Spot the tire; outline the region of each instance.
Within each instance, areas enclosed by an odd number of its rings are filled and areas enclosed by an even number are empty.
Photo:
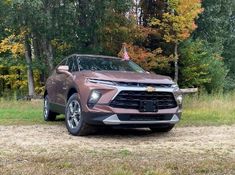
[[[50,106],[48,98],[48,95],[46,95],[44,99],[44,102],[43,115],[45,121],[55,121],[56,117],[57,114],[53,112],[50,110]]]
[[[69,99],[66,106],[65,114],[65,118],[66,126],[70,134],[74,135],[75,136],[84,136],[90,134],[92,130],[92,127],[85,122],[81,104],[77,93],[74,93]]]
[[[150,127],[150,130],[153,132],[157,132],[161,133],[162,131],[162,133],[171,131],[174,127],[176,125],[172,124],[168,124],[170,125],[161,125],[153,127]]]

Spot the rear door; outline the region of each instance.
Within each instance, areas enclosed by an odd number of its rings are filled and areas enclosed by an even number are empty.
[[[55,88],[55,82],[54,80],[56,75],[55,71],[54,71],[51,76],[47,79],[46,88],[49,95],[49,101],[51,104],[55,104],[56,100],[56,95],[55,90],[56,86]]]
[[[52,105],[53,110],[54,108],[54,107],[57,103],[57,98],[58,88],[59,88],[57,83],[60,77],[60,76],[56,71],[56,69],[55,69],[50,77],[48,78],[47,83],[47,89],[49,96],[49,101]],[[67,63],[67,59],[66,59],[62,61],[57,67],[60,65],[66,65]]]

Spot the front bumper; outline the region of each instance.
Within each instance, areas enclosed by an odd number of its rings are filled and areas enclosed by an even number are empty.
[[[137,127],[154,125],[165,124],[175,124],[179,122],[181,117],[181,113],[169,114],[137,114],[119,114],[99,113],[85,113],[83,114],[84,116],[85,122],[91,125],[105,125],[112,126],[123,125],[127,125]]]

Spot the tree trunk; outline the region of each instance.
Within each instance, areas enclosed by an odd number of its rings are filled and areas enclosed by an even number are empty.
[[[46,56],[46,60],[49,66],[49,71],[52,72],[54,68],[54,57],[53,50],[52,46],[50,42],[50,34],[45,33],[45,34],[41,36],[42,40],[43,56],[44,54]],[[53,19],[52,9],[53,9],[51,2],[48,0],[46,1],[44,1],[44,11],[47,17],[51,17],[52,18],[47,24],[47,32],[49,32],[49,33],[56,29],[53,28],[53,23],[55,19]],[[62,3],[63,5],[63,2]]]
[[[28,36],[25,36],[25,57],[27,65],[27,69],[28,85],[28,95],[30,96],[34,96],[35,94],[34,79],[34,77],[32,67],[32,57],[30,43]]]
[[[178,82],[179,70],[178,62],[179,58],[178,51],[178,43],[175,43],[174,55],[174,59],[175,71],[174,81],[177,83]]]
[[[53,48],[50,42],[48,42],[48,60],[50,68],[51,73],[52,72],[54,68],[54,61]]]
[[[139,23],[139,15],[138,10],[139,4],[138,0],[135,0],[135,10],[136,20],[137,26],[141,25]]]
[[[53,60],[54,62],[53,50],[52,46],[48,40],[44,38],[43,41],[43,47],[44,53],[46,57],[47,63],[48,63],[50,72],[52,72],[54,68]]]
[[[33,50],[33,52],[32,56],[33,54],[36,61],[37,59],[37,62],[40,62],[44,64],[43,60],[44,61],[42,58],[43,58],[43,50],[41,42],[39,39],[39,37],[37,37],[34,33],[32,41]],[[44,66],[39,68],[40,72],[40,84],[41,84],[45,85],[46,81],[45,66],[43,65]]]

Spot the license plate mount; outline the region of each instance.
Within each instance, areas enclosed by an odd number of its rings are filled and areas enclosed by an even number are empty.
[[[149,100],[143,100],[145,101],[140,101],[140,107],[139,111],[142,112],[157,112],[158,111],[157,104],[155,101]]]

